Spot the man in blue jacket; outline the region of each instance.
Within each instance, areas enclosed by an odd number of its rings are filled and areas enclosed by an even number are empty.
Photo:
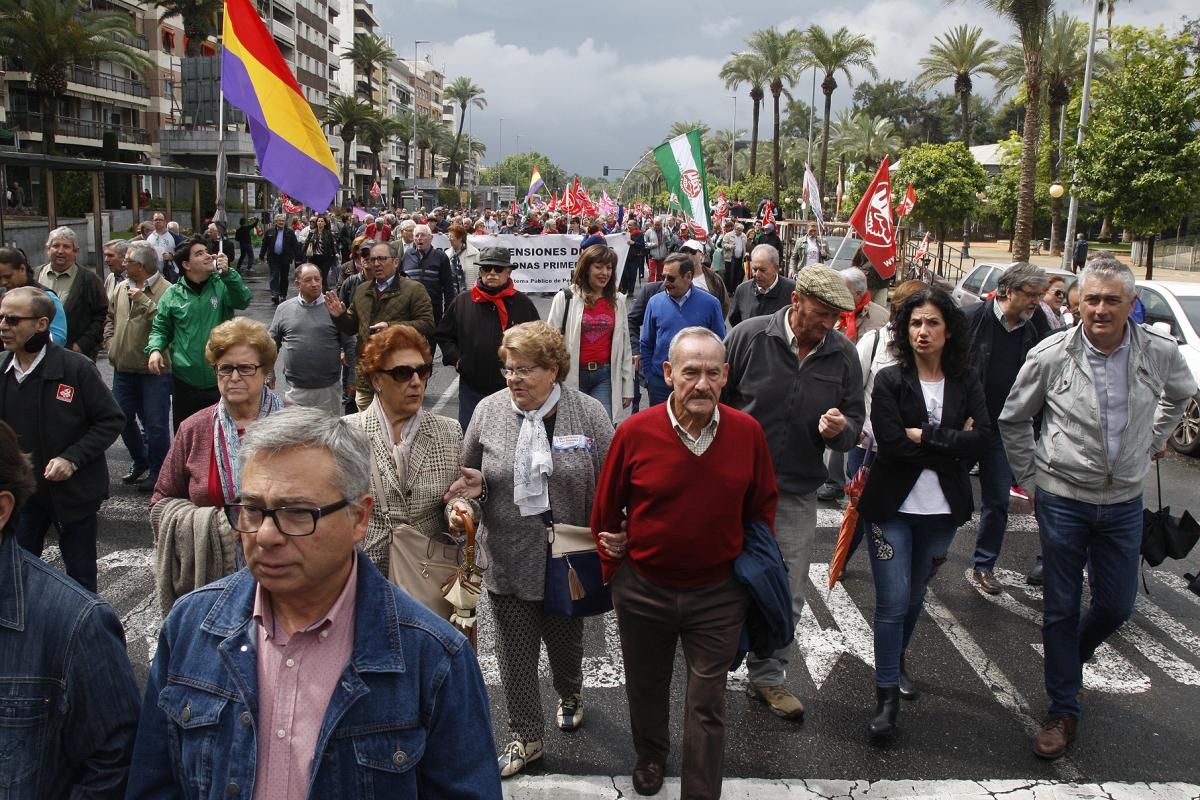
[[[671,391],[664,378],[662,365],[667,361],[670,344],[675,334],[687,327],[698,326],[707,328],[720,338],[725,337],[724,315],[720,301],[708,292],[693,288],[694,262],[690,254],[676,253],[667,257],[662,269],[664,291],[653,296],[647,303],[640,335],[640,360],[651,405],[665,402]]]
[[[181,598],[166,618],[148,680],[127,799],[240,797],[333,798],[501,798],[486,691],[473,651],[462,634],[385,579],[357,547],[364,539],[372,503],[366,436],[345,421],[312,408],[290,407],[250,425],[240,445],[240,502],[227,508],[231,524],[240,534],[247,568]]]

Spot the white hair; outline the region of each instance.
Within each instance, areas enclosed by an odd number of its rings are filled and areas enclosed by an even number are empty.
[[[50,247],[52,243],[58,240],[64,240],[69,242],[78,250],[78,238],[75,232],[72,228],[65,226],[61,226],[50,231],[45,246]]]
[[[705,338],[717,344],[721,351],[721,361],[725,361],[725,346],[722,340],[711,330],[702,326],[690,326],[682,329],[673,336],[668,350],[668,361],[674,365],[677,361],[679,355],[678,351],[685,339],[692,338]]]
[[[841,277],[846,284],[856,302],[868,291],[867,278],[864,272],[860,269],[856,267],[851,267],[840,272]]]
[[[413,230],[414,235],[421,234],[432,235],[432,232],[430,228],[427,224],[416,224]]]

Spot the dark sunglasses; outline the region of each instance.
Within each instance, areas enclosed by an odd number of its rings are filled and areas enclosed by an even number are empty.
[[[507,266],[488,264],[479,264],[479,271],[482,273],[491,273],[493,272],[498,273],[511,268]]]
[[[408,383],[415,374],[422,380],[426,380],[431,376],[434,369],[433,363],[426,363],[416,367],[404,365],[397,366],[387,370],[380,370],[381,373],[389,375],[394,380],[399,383]]]
[[[23,321],[39,319],[38,317],[32,316],[23,316],[12,314],[7,315],[0,315],[0,320],[1,320],[10,327],[15,327]]]

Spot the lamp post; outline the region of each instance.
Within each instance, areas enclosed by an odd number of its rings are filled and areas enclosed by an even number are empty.
[[[504,117],[499,117],[498,145],[497,150],[496,175],[495,194],[495,202],[498,206],[499,200],[499,186],[500,177],[499,168],[502,158],[503,128]]]
[[[735,180],[735,164],[736,142],[737,97],[738,96],[734,95],[729,97],[733,100],[733,118],[731,130],[731,141],[730,164],[729,182],[731,187]]]
[[[1099,9],[1100,4],[1099,0],[1093,0],[1093,7],[1081,100],[1080,118],[1077,134],[1077,149],[1082,146],[1089,110],[1089,101]],[[1073,191],[1069,205],[1068,217],[1064,239],[1062,269],[1067,270],[1071,268],[1072,242],[1075,236],[1078,210],[1078,197]],[[1076,165],[1072,181],[1073,186],[1078,184],[1078,166]]]
[[[412,153],[409,159],[412,172],[414,203],[414,212],[419,205],[419,192],[416,184],[417,168],[415,162],[418,149],[417,144],[417,97],[416,76],[418,57],[418,45],[429,43],[429,40],[414,40],[414,58],[411,72],[412,88],[413,121],[412,132]]]

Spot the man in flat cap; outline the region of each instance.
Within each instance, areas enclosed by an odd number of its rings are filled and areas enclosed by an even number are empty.
[[[788,569],[794,620],[799,620],[804,601],[803,588],[808,578],[809,551],[816,529],[816,491],[828,477],[823,458],[825,447],[844,452],[857,444],[865,417],[862,371],[854,344],[834,329],[842,312],[854,310],[855,302],[838,272],[817,264],[800,271],[789,305],[770,315],[751,318],[738,325],[726,338],[729,379],[723,391],[723,402],[753,416],[764,429],[770,448],[779,490],[775,534]],[[804,706],[784,685],[791,644],[764,659],[748,654],[749,695],[767,703],[771,711],[784,719],[802,720]]]

